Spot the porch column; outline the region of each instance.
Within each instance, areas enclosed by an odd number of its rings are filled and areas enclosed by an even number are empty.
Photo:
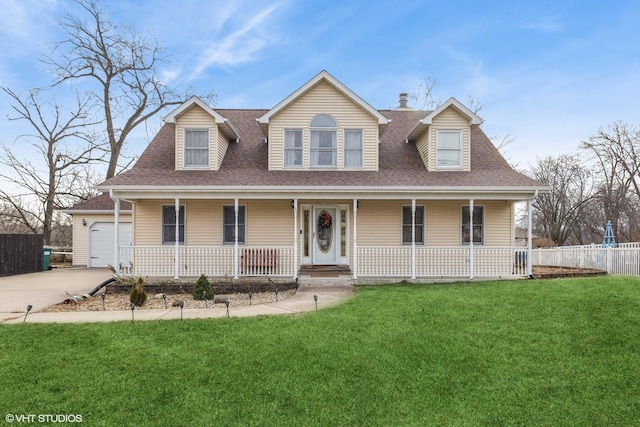
[[[353,276],[354,280],[358,279],[357,273],[358,269],[358,257],[357,234],[357,217],[358,203],[358,199],[353,199],[353,258],[353,269],[354,267]]]
[[[416,257],[415,234],[415,227],[416,205],[416,199],[412,199],[412,229],[411,252],[411,279],[414,280],[416,279]]]
[[[298,245],[299,234],[298,231],[298,220],[297,222],[298,214],[298,200],[294,199],[292,203],[293,205],[294,224],[293,237],[293,279],[295,280],[297,277],[297,267]]]
[[[532,219],[532,198],[527,201],[528,218],[527,235],[527,257],[526,261],[527,275],[528,277],[532,277]]]
[[[119,212],[120,204],[119,199],[114,199],[114,235],[115,233],[114,240],[114,272],[117,277],[121,273],[119,268],[120,264],[119,257]]]
[[[179,227],[180,199],[175,197],[175,231],[174,254],[174,258],[175,262],[174,267],[174,279],[179,279],[179,231],[180,233]]]
[[[235,198],[234,201],[235,230],[234,235],[234,279],[239,279],[239,256],[238,235],[239,227],[238,223],[239,219],[239,202],[238,198]]]
[[[470,198],[469,203],[469,215],[470,233],[469,252],[470,250],[469,261],[470,259],[469,272],[470,280],[474,280],[474,224],[473,222],[474,200]]]

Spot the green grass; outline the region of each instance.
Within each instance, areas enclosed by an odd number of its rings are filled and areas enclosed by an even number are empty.
[[[597,278],[410,286],[384,286],[359,289],[355,298],[335,308],[292,317],[271,317],[100,324],[53,325],[22,324],[0,326],[0,414],[82,414],[84,425],[186,426],[190,425],[293,426],[409,426],[440,425],[485,426],[540,425],[640,425],[640,280],[636,278],[601,277]]]

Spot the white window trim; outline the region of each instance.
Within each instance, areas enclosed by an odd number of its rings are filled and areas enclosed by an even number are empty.
[[[235,245],[235,241],[225,242],[225,231],[224,212],[225,206],[235,210],[235,205],[223,204],[222,209],[222,219],[221,223],[222,229],[222,242],[223,246],[231,246]],[[238,240],[238,246],[246,246],[248,238],[247,232],[248,228],[248,222],[247,205],[239,204],[238,207],[239,212],[241,207],[244,207],[245,213],[244,217],[245,239],[244,243]],[[241,227],[240,221],[237,227]],[[240,212],[239,215],[240,218]]]
[[[283,131],[283,168],[290,169],[300,169],[304,168],[305,158],[304,154],[305,150],[304,151],[305,146],[304,139],[304,130],[301,128],[284,128]],[[300,147],[300,151],[302,155],[301,158],[301,165],[288,165],[286,161],[287,157],[286,155],[287,151],[286,140],[286,135],[287,131],[291,132],[292,131],[300,131],[302,138],[302,146]]]
[[[338,122],[333,115],[326,113],[319,113],[312,118],[309,127],[309,166],[313,169],[324,169],[333,170],[338,167],[338,134],[339,126]],[[314,132],[332,132],[335,136],[335,147],[331,150],[334,154],[334,159],[335,161],[333,165],[313,165],[313,155],[314,151],[320,152],[329,150],[325,148],[319,149],[314,149],[312,146],[312,138]],[[315,118],[322,115],[328,116],[336,123],[336,127],[312,127],[311,124]]]
[[[474,205],[474,209],[477,208],[482,208],[482,231],[481,242],[474,242],[474,246],[485,246],[485,239],[486,217],[486,209],[485,205]],[[465,216],[468,218],[468,216],[463,213],[464,208],[469,208],[469,205],[461,205],[460,210],[460,231],[461,245],[465,246],[469,246],[471,242],[464,242],[462,226],[463,226],[463,221]],[[473,239],[473,224],[471,224],[470,235],[470,240]]]
[[[184,128],[183,133],[183,161],[182,161],[184,169],[207,169],[210,167],[211,157],[211,134],[209,128]],[[207,148],[207,161],[206,165],[187,165],[186,161],[187,155],[186,157],[187,150],[191,150],[193,148],[187,148],[187,132],[194,132],[192,131],[201,132],[207,132],[207,139],[208,143]],[[197,148],[197,150],[204,150],[204,148]]]
[[[364,169],[364,129],[354,128],[348,128],[343,130],[343,139],[342,137],[343,145],[343,169]],[[361,137],[360,158],[360,166],[348,166],[346,163],[346,151],[358,151],[353,149],[347,150],[346,145],[346,132],[360,132]]]
[[[436,134],[436,169],[443,170],[458,170],[463,168],[464,161],[463,158],[464,154],[463,147],[463,129],[437,129]],[[440,149],[439,147],[440,133],[452,133],[455,132],[459,134],[459,140],[460,144],[458,149]],[[459,164],[457,165],[445,166],[439,165],[439,155],[441,150],[448,151],[459,151]]]
[[[167,205],[169,204],[162,204],[161,207],[161,244],[164,246],[175,245],[175,240],[165,242],[164,235],[164,208],[169,207],[173,209],[174,213],[174,219],[175,217],[175,204]],[[184,230],[184,242],[179,242],[179,245],[186,246],[187,236],[187,210],[185,204],[180,204],[179,207],[184,209],[184,225],[183,223]],[[175,234],[172,238],[175,239]]]
[[[413,205],[401,205],[400,214],[400,244],[404,247],[411,246],[412,242],[410,241],[406,243],[403,240],[403,228],[404,230],[403,214],[404,208],[408,208],[410,212]],[[427,210],[426,209],[426,205],[416,205],[416,210],[421,207],[423,210],[423,221],[422,225],[423,229],[422,236],[422,243],[416,241],[415,244],[418,246],[426,246],[426,214]],[[416,227],[418,224],[416,221]]]

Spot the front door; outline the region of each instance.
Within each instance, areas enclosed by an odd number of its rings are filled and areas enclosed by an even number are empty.
[[[340,242],[338,233],[339,227],[339,222],[336,214],[338,210],[334,207],[324,207],[318,206],[313,209],[314,214],[313,229],[313,264],[338,264],[338,249]]]

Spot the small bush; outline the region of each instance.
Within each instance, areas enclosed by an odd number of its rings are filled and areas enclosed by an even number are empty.
[[[203,273],[199,278],[194,286],[192,291],[192,295],[194,300],[211,300],[215,297],[210,283]]]
[[[147,300],[147,296],[144,290],[143,279],[140,277],[137,281],[132,287],[130,293],[130,302],[134,304],[139,307],[145,304]]]

